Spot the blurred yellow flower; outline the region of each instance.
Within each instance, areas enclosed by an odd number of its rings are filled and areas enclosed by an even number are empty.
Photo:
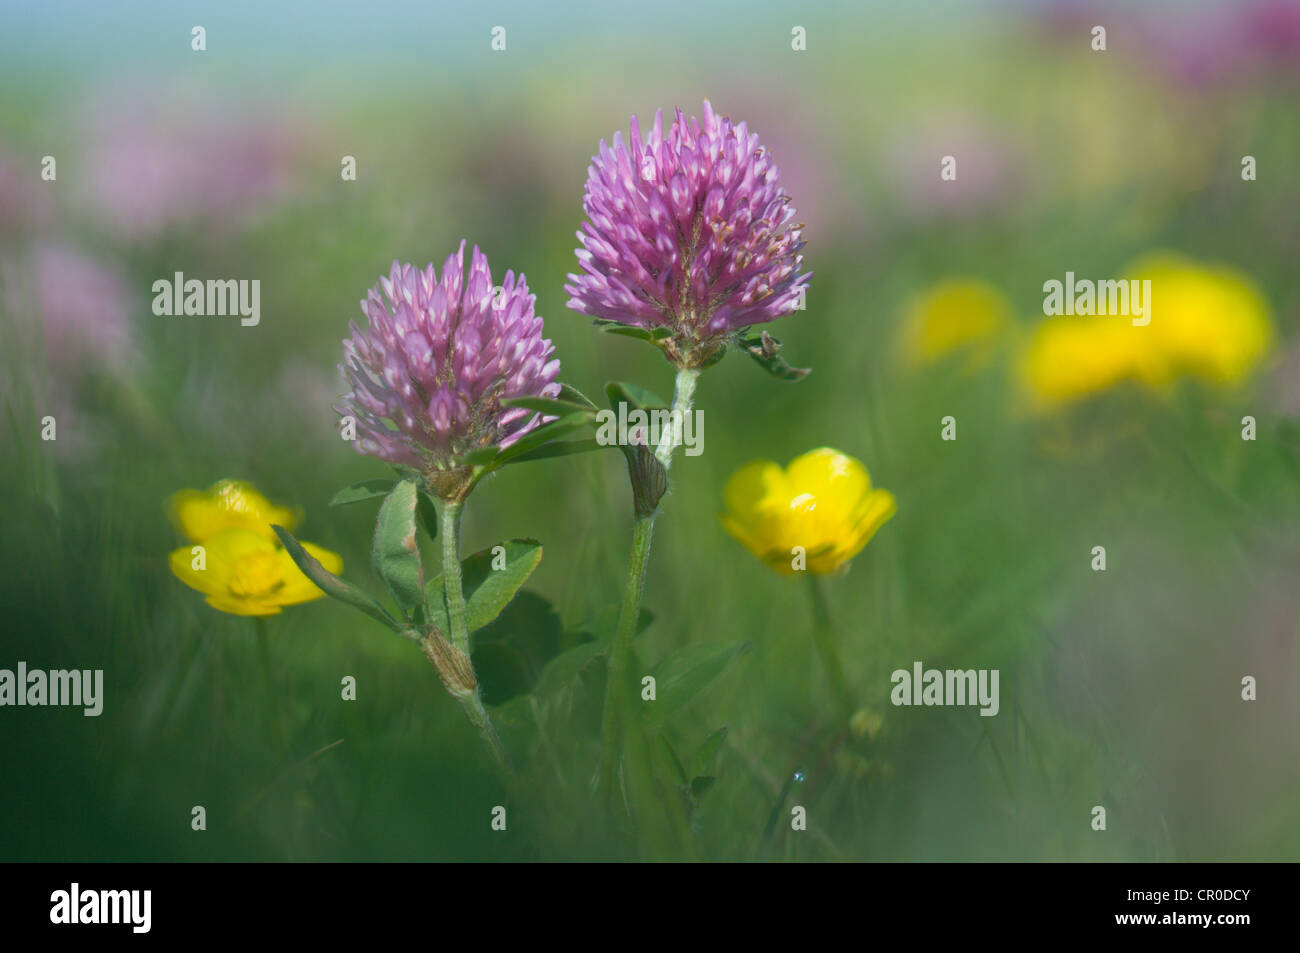
[[[251,484],[245,481],[226,479],[217,482],[206,490],[185,489],[172,494],[166,502],[166,509],[177,529],[191,542],[202,542],[224,530],[237,528],[250,530],[274,541],[276,537],[270,526],[275,523],[292,531],[302,517],[300,509],[274,505]]]
[[[912,366],[931,364],[959,350],[968,351],[971,362],[977,364],[988,358],[991,345],[1009,324],[1011,305],[995,287],[978,279],[952,278],[934,285],[911,303],[905,313],[902,324],[901,343],[905,360]]]
[[[1020,378],[1038,409],[1050,409],[1085,399],[1129,380],[1162,391],[1184,376],[1196,377],[1226,388],[1241,383],[1251,375],[1272,345],[1272,324],[1267,303],[1253,283],[1241,273],[1228,267],[1203,265],[1172,254],[1157,254],[1138,261],[1126,277],[1134,281],[1150,280],[1151,299],[1147,304],[1149,324],[1135,325],[1123,315],[1064,316],[1047,319],[1031,333],[1020,355]]]
[[[170,565],[173,572],[184,584],[205,594],[207,603],[218,610],[236,615],[261,616],[279,614],[283,606],[307,602],[323,596],[323,592],[301,572],[283,547],[252,530],[235,528],[221,531],[201,543],[202,555],[193,552],[200,547],[183,547],[171,552]],[[328,571],[337,575],[342,569],[342,558],[336,554],[305,541],[302,546]]]
[[[1022,355],[1021,377],[1037,407],[1044,408],[1067,404],[1095,395],[1120,383],[1137,377],[1142,346],[1151,344],[1152,338],[1141,339],[1139,335],[1150,332],[1151,327],[1134,327],[1127,318],[1111,316],[1062,317],[1048,318],[1034,330]]]
[[[193,544],[172,551],[169,561],[172,572],[185,584],[205,594],[208,604],[221,611],[237,615],[260,616],[278,614],[282,607],[314,600],[325,594],[300,571],[271,528],[274,523],[291,530],[301,519],[301,510],[273,504],[248,482],[223,479],[204,491],[189,489],[178,491],[166,500],[166,509],[176,527]],[[305,541],[302,545],[328,571],[337,575],[343,569],[341,556]]]
[[[735,472],[724,489],[725,513],[721,516],[725,530],[774,570],[789,575],[797,572],[801,551],[808,571],[819,575],[834,572],[859,553],[879,528],[896,510],[895,498],[888,491],[872,488],[867,470],[857,459],[825,446],[796,457],[784,471],[777,463],[766,460],[753,461]]]
[[[1227,266],[1201,265],[1172,254],[1158,254],[1143,259],[1132,268],[1131,277],[1152,280],[1151,322],[1152,342],[1140,371],[1143,380],[1153,386],[1167,386],[1179,373],[1194,375],[1221,386],[1235,386],[1249,377],[1271,348],[1273,337],[1270,309],[1260,289],[1244,274]]]

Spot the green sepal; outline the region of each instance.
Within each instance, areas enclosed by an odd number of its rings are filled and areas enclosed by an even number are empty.
[[[782,344],[765,330],[760,333],[740,332],[735,337],[735,341],[748,353],[750,357],[770,374],[778,379],[792,382],[801,380],[811,372],[811,368],[795,368],[778,355]]]

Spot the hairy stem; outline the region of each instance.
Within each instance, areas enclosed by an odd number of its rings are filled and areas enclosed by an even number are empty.
[[[466,655],[470,654],[469,635],[467,627],[461,565],[459,554],[461,503],[439,500],[436,504],[442,553],[442,573],[445,603],[450,627],[448,637],[454,646]]]
[[[632,641],[639,619],[646,572],[658,509],[656,500],[656,507],[648,513],[638,514],[634,524],[631,549],[619,617],[608,660],[607,690],[602,725],[602,759],[600,779],[601,788],[610,805],[615,803],[620,759],[628,717],[628,669]],[[679,369],[676,377],[672,409],[672,421],[684,424],[685,416],[691,411],[699,369]],[[655,452],[656,458],[666,471],[669,467],[682,435],[682,426],[669,426]]]
[[[608,660],[607,690],[602,725],[602,749],[601,788],[612,804],[615,799],[623,725],[626,715],[627,674],[631,643],[639,615],[645,575],[654,530],[654,514],[637,518],[634,525],[631,550],[621,609]]]
[[[672,459],[681,438],[686,415],[690,413],[693,405],[694,394],[700,371],[696,369],[679,369],[675,381],[671,419],[675,423],[669,429],[667,434],[656,449],[656,457],[666,470],[671,467]]]
[[[468,660],[472,657],[463,590],[462,568],[459,553],[460,529],[462,504],[434,497],[442,552],[442,573],[444,597],[450,631],[447,636],[452,646]],[[508,755],[482,701],[478,685],[474,684],[472,690],[456,697],[492,757],[499,772],[508,789],[514,789],[515,776]]]

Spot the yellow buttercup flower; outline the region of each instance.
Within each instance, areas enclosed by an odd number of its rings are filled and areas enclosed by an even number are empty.
[[[1063,317],[1049,318],[1036,328],[1024,349],[1021,360],[1021,377],[1036,406],[1042,408],[1064,405],[1096,395],[1125,381],[1137,378],[1144,363],[1143,348],[1153,343],[1150,337],[1142,338],[1140,332],[1150,331],[1149,327],[1134,327],[1125,317],[1105,316]]]
[[[250,530],[274,541],[276,537],[270,526],[274,523],[292,531],[301,519],[301,509],[274,505],[249,482],[226,479],[217,482],[206,490],[185,489],[171,495],[166,502],[167,511],[179,531],[192,542],[200,543],[224,530],[239,528]]]
[[[319,599],[325,593],[300,571],[271,528],[272,523],[291,529],[302,517],[299,509],[273,505],[247,481],[221,480],[205,491],[182,490],[167,498],[166,509],[179,530],[193,545],[175,549],[169,556],[170,569],[183,583],[205,594],[207,603],[220,611],[244,616],[265,616],[281,613],[282,607]],[[341,572],[343,563],[340,555],[304,541],[303,548],[333,575]]]
[[[1146,302],[1148,324],[1136,325],[1125,315],[1065,316],[1045,320],[1031,333],[1020,355],[1020,377],[1033,403],[1042,410],[1086,399],[1127,381],[1160,391],[1184,377],[1195,377],[1223,387],[1235,386],[1247,380],[1271,348],[1273,337],[1269,308],[1261,293],[1246,276],[1231,268],[1199,264],[1172,254],[1157,254],[1137,262],[1125,278],[1139,282],[1150,281],[1150,300]]]
[[[936,284],[911,303],[903,318],[901,343],[905,359],[913,366],[930,364],[958,351],[968,351],[971,364],[979,364],[991,354],[991,345],[1008,326],[1011,312],[1011,305],[994,286],[976,279],[952,278]]]
[[[207,603],[218,610],[236,615],[261,616],[279,614],[284,606],[299,604],[322,597],[325,593],[301,572],[283,547],[254,531],[237,528],[222,531],[202,543],[202,561],[192,551],[192,547],[183,547],[171,552],[170,565],[173,572],[184,584],[205,594]],[[341,556],[305,541],[302,546],[331,573],[338,574],[343,569]]]
[[[833,573],[860,552],[878,529],[896,510],[896,501],[890,492],[872,487],[866,468],[857,459],[825,446],[796,457],[784,471],[777,463],[763,459],[748,464],[733,473],[724,490],[725,513],[721,516],[725,530],[774,570],[789,575],[796,572],[797,546],[803,550],[807,571],[817,574]]]
[[[1137,262],[1128,277],[1152,282],[1151,321],[1148,327],[1133,329],[1151,331],[1150,360],[1143,361],[1140,371],[1143,380],[1154,387],[1166,386],[1179,374],[1194,375],[1215,384],[1231,388],[1247,379],[1271,348],[1273,337],[1269,308],[1260,290],[1243,273],[1226,266],[1201,265],[1173,254],[1156,254]]]

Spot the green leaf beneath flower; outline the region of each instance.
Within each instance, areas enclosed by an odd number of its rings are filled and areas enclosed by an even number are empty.
[[[376,572],[388,587],[401,609],[407,613],[425,603],[422,568],[416,537],[416,510],[418,491],[413,481],[401,480],[381,505],[372,546],[372,564]]]
[[[362,591],[326,570],[314,557],[309,554],[287,530],[274,524],[273,529],[284,547],[300,570],[326,594],[358,609],[377,621],[399,632],[403,626],[377,601]]]
[[[495,468],[514,461],[532,451],[565,435],[594,423],[595,414],[589,410],[570,414],[545,424],[526,434],[517,441],[497,454],[491,466]]]
[[[602,319],[594,319],[593,325],[604,332],[620,336],[626,336],[656,344],[672,337],[672,331],[666,327],[646,328],[624,324],[619,322]]]
[[[362,481],[353,484],[339,491],[330,501],[329,506],[341,506],[387,496],[396,484],[396,480],[379,478]]]
[[[606,449],[619,449],[613,444],[602,444],[593,437],[579,440],[560,440],[549,443],[511,459],[511,464],[591,452]]]
[[[605,391],[611,408],[616,409],[620,403],[626,403],[635,408],[646,410],[668,407],[668,403],[652,391],[635,384],[619,381],[611,381],[606,384]]]
[[[565,402],[577,405],[585,409],[592,410],[596,410],[597,406],[584,394],[576,388],[566,383],[561,383],[560,394],[559,392],[558,399]]]
[[[501,406],[522,408],[535,411],[548,416],[559,417],[566,416],[570,414],[586,412],[590,409],[580,404],[570,403],[561,399],[541,397],[520,397],[501,400]]]
[[[512,539],[476,553],[461,561],[462,589],[466,604],[466,620],[468,631],[472,633],[492,622],[507,606],[541,561],[542,545],[534,539]],[[429,581],[425,588],[431,621],[445,633],[449,631],[443,592],[443,580],[440,574]]]
[[[503,407],[522,407],[550,416],[561,417],[577,412],[597,411],[596,405],[580,391],[568,384],[561,384],[559,394],[555,397],[530,397],[508,398],[501,401]]]

